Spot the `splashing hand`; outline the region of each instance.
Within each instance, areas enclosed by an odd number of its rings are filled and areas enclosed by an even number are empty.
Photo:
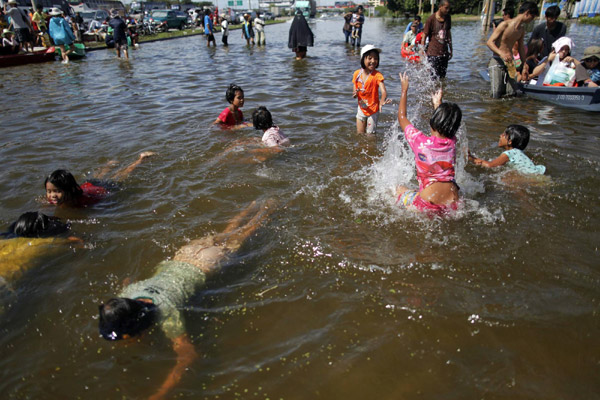
[[[435,109],[437,109],[442,102],[443,92],[443,91],[441,88],[432,94],[432,102],[434,106]]]
[[[407,72],[403,72],[405,73],[400,73],[399,76],[401,83],[402,90],[403,92],[407,92],[409,87],[409,80]]]

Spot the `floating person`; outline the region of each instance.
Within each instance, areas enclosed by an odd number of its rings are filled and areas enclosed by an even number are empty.
[[[387,92],[384,83],[384,78],[382,74],[375,69],[379,67],[379,55],[382,50],[370,44],[365,46],[361,50],[361,69],[354,71],[352,82],[354,86],[353,97],[358,99],[358,105],[356,117],[357,133],[375,133],[377,126],[379,113],[384,105],[391,103],[391,99],[387,99]],[[381,91],[381,100],[379,95]]]
[[[489,168],[493,168],[505,165],[521,173],[530,174],[543,175],[546,169],[544,165],[535,165],[531,159],[524,153],[524,151],[529,141],[530,136],[530,132],[528,128],[522,125],[514,124],[508,126],[500,136],[498,146],[505,150],[502,154],[495,159],[489,162],[473,156],[469,152],[469,158],[474,164]]]
[[[435,110],[430,120],[431,136],[427,136],[415,128],[407,118],[407,98],[409,83],[408,74],[400,74],[402,90],[398,111],[398,121],[406,139],[414,154],[419,185],[419,190],[411,190],[403,186],[398,186],[396,192],[398,199],[405,207],[438,214],[443,214],[457,209],[459,188],[455,181],[456,145],[456,134],[460,126],[462,115],[461,110],[457,104],[448,102],[442,102],[442,89],[432,95],[432,101]]]
[[[415,15],[414,19],[410,22],[408,24],[404,32],[405,34],[411,31],[412,26],[415,25],[417,30],[417,34],[423,30],[423,26],[421,16]]]
[[[499,98],[505,95],[515,95],[517,91],[516,80],[517,76],[512,49],[516,42],[518,43],[520,59],[525,61],[525,50],[523,42],[524,38],[526,25],[534,19],[539,13],[538,6],[534,3],[529,1],[522,4],[519,10],[519,14],[514,18],[499,24],[487,41],[487,45],[491,51],[492,49],[493,55],[488,64],[488,70],[490,78],[491,94],[491,98]],[[528,81],[528,76],[525,72],[521,78]]]
[[[242,88],[234,84],[231,84],[226,91],[226,100],[230,103],[228,107],[225,108],[213,123],[232,129],[235,129],[249,126],[249,124],[244,122],[243,114],[241,109],[244,104],[244,92]]]
[[[222,266],[260,226],[262,222],[274,209],[275,205],[273,201],[268,200],[260,204],[254,202],[232,219],[223,232],[215,235],[210,235],[191,241],[178,250],[172,260],[164,261],[157,265],[155,274],[148,279],[134,283],[124,288],[119,295],[99,307],[99,332],[105,340],[117,340],[139,335],[154,323],[158,323],[167,337],[172,341],[173,349],[177,355],[176,363],[159,389],[151,398],[162,398],[176,385],[189,365],[197,358],[197,354],[187,335],[180,310],[189,298],[198,292],[204,285],[207,277],[217,272]],[[249,219],[243,226],[242,221]]]
[[[12,290],[11,286],[22,274],[35,265],[35,261],[41,257],[53,255],[65,250],[68,244],[81,243],[80,239],[67,236],[71,225],[62,222],[59,218],[53,217],[37,212],[25,212],[15,222],[11,224],[7,232],[0,234],[0,272],[0,291]]]
[[[74,51],[74,45],[75,37],[70,25],[63,17],[63,13],[58,7],[53,7],[48,14],[51,16],[49,24],[49,34],[55,45],[59,46],[64,64],[69,63],[69,59],[68,55]],[[69,46],[69,50],[67,51],[65,46]]]
[[[307,47],[314,47],[314,35],[307,22],[301,10],[298,8],[289,30],[288,47],[292,49],[296,54],[296,60],[300,60],[305,58],[307,53]]]
[[[113,164],[109,163],[92,181],[87,181],[83,184],[79,185],[71,173],[65,170],[60,169],[53,172],[45,179],[44,186],[46,193],[46,199],[51,204],[63,207],[86,207],[97,203],[109,195],[111,186],[115,186],[113,182],[102,180]],[[142,163],[144,159],[156,154],[153,152],[142,152],[135,162],[113,175],[111,179],[118,182],[126,179],[133,170]]]
[[[261,106],[253,112],[252,119],[254,128],[263,131],[263,135],[261,140],[264,145],[269,148],[280,148],[283,146],[288,146],[290,142],[289,138],[283,134],[278,126],[273,123],[272,116],[268,109],[264,106]]]
[[[429,40],[426,52],[429,63],[433,70],[432,78],[445,78],[449,61],[452,57],[453,53],[453,49],[451,31],[451,27],[450,4],[449,0],[440,0],[438,10],[427,19],[423,32],[423,36],[421,42],[421,46],[425,48],[426,41]]]

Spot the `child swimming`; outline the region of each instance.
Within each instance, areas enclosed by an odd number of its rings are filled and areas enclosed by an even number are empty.
[[[0,291],[10,288],[10,283],[16,280],[28,269],[35,264],[34,260],[42,256],[50,256],[65,249],[64,245],[82,241],[73,237],[67,237],[70,227],[68,223],[61,222],[59,218],[53,217],[37,212],[25,212],[15,222],[10,225],[7,232],[0,234],[0,248]]]
[[[420,211],[443,213],[457,209],[459,187],[455,181],[456,143],[456,133],[459,129],[462,117],[461,109],[454,103],[442,102],[442,89],[432,95],[432,102],[435,110],[430,120],[431,136],[427,136],[415,128],[407,118],[407,98],[409,83],[408,77],[405,73],[400,75],[402,94],[398,110],[398,121],[406,139],[414,153],[419,185],[419,190],[410,190],[403,186],[398,186],[396,190],[398,200],[407,207],[413,207]]]
[[[187,300],[204,287],[207,277],[217,272],[240,248],[246,239],[252,235],[275,208],[275,201],[267,200],[262,203],[253,202],[245,209],[233,218],[221,234],[209,235],[191,241],[178,250],[172,259],[163,261],[157,266],[155,274],[148,279],[134,283],[124,288],[117,298],[113,298],[99,307],[99,333],[107,340],[114,341],[138,335],[153,324],[158,323],[166,335],[172,342],[173,348],[177,355],[177,362],[161,386],[151,399],[163,398],[180,380],[184,372],[197,356],[195,349],[187,335],[181,311]]]
[[[352,82],[354,86],[353,97],[358,99],[358,105],[356,117],[357,133],[375,133],[377,126],[379,113],[384,105],[390,103],[392,99],[387,99],[387,92],[385,88],[383,75],[375,69],[379,67],[379,55],[382,50],[371,45],[366,45],[361,50],[361,69],[354,71]],[[378,97],[381,90],[381,99]]]
[[[214,122],[213,124],[219,124],[225,127],[235,128],[247,126],[249,124],[244,123],[243,114],[241,110],[244,104],[244,92],[242,88],[234,84],[231,84],[226,91],[226,100],[231,104],[224,109]]]
[[[103,185],[96,185],[89,181],[79,186],[71,173],[65,170],[60,169],[53,172],[45,179],[44,186],[46,193],[46,198],[49,203],[53,205],[71,207],[86,207],[97,203],[109,195],[109,190]],[[116,181],[124,180],[145,159],[155,154],[152,152],[142,152],[136,161],[114,175],[112,179]],[[111,165],[107,165],[96,178],[102,179],[107,172]]]
[[[254,111],[252,116],[254,129],[263,130],[262,143],[268,147],[287,146],[290,144],[290,140],[282,133],[279,127],[273,124],[272,115],[266,107],[261,106]]]
[[[531,159],[523,152],[529,142],[530,132],[528,128],[521,125],[513,124],[508,126],[500,136],[498,146],[506,150],[497,158],[489,162],[472,156],[470,153],[469,158],[474,164],[489,168],[493,168],[507,164],[511,168],[525,174],[534,174],[543,175],[546,169],[544,165],[535,165]]]

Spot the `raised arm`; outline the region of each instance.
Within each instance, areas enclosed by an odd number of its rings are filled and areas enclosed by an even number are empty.
[[[173,339],[173,348],[177,355],[177,360],[175,365],[157,392],[148,398],[151,400],[156,400],[163,399],[174,386],[180,381],[183,374],[187,368],[198,356],[193,346],[188,337],[185,334]]]
[[[398,121],[403,132],[407,126],[412,124],[407,118],[407,97],[408,93],[409,81],[408,76],[406,72],[399,74],[401,82],[401,96],[399,104],[398,113]]]

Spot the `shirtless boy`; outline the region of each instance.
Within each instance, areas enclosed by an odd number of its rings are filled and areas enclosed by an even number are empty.
[[[500,23],[487,41],[487,46],[492,50],[494,54],[489,63],[488,68],[490,79],[492,98],[499,98],[505,95],[514,95],[516,92],[516,87],[515,76],[509,76],[509,68],[514,69],[514,61],[512,53],[512,48],[517,41],[521,60],[525,60],[526,53],[524,46],[525,25],[530,22],[540,14],[537,5],[533,2],[528,1],[523,4],[519,10],[519,14],[516,18]],[[527,80],[527,76],[523,76],[523,80]]]

